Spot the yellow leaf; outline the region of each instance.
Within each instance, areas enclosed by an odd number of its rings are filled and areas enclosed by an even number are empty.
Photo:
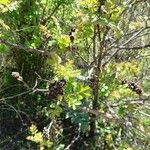
[[[58,39],[58,43],[60,48],[62,49],[67,48],[70,44],[70,39],[68,35],[61,35]]]
[[[37,132],[37,127],[36,126],[32,124],[30,128],[31,133],[34,134]]]
[[[97,4],[97,0],[81,0],[80,3],[81,6],[86,6],[90,5]]]
[[[1,25],[4,29],[9,30],[11,28],[9,26],[5,24],[3,20],[0,19],[0,27]]]
[[[130,148],[130,147],[125,150],[133,150],[133,148]]]
[[[40,145],[40,150],[44,150],[44,146],[42,145]]]
[[[0,0],[0,4],[6,5],[10,3],[10,0]]]
[[[41,143],[43,140],[43,136],[41,132],[39,132],[35,134],[34,137],[34,141],[38,143]]]
[[[105,139],[108,144],[112,142],[113,138],[112,139],[112,134],[107,134],[105,138]]]
[[[120,92],[114,91],[113,91],[110,96],[118,100],[119,99],[121,98],[120,94],[118,93]]]

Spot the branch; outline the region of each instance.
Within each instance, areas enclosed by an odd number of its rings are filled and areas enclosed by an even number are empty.
[[[132,35],[133,36],[142,29],[144,29],[142,31],[149,29],[150,27],[144,27],[146,28],[142,28],[138,30],[128,33],[123,35],[122,38]],[[107,51],[110,50],[115,47],[117,42],[119,42],[120,39],[116,39],[118,40],[113,41],[109,46],[107,49]],[[147,34],[147,32],[141,35],[137,35],[136,38],[140,36],[142,36],[146,34]]]
[[[80,138],[81,126],[79,123],[78,133],[77,137],[74,137],[74,138],[71,142],[64,150],[69,150],[72,145]]]
[[[144,30],[146,29],[144,28],[142,28],[132,36],[125,42],[119,46],[120,48],[120,49],[118,49],[115,51],[114,52],[102,65],[103,67],[115,56],[122,47],[123,49],[125,45],[126,45],[134,39]],[[106,50],[106,51],[112,48],[116,47],[116,45],[112,45],[111,47]]]
[[[122,49],[135,50],[141,49],[148,48],[150,47],[150,44],[141,46],[133,47],[121,47],[117,46],[114,48]]]
[[[50,139],[50,131],[52,126],[54,122],[54,119],[51,119],[53,120],[49,123],[48,127],[44,127],[43,132],[47,139]]]
[[[35,52],[36,51],[40,53],[45,53],[48,51],[46,50],[40,49],[28,48],[23,46],[19,44],[13,43],[11,42],[0,38],[0,44],[4,44],[10,47],[11,47],[19,49],[28,50],[30,52]]]
[[[146,29],[144,28],[142,28],[132,36],[131,35],[131,39],[130,37],[126,42],[119,46],[122,47],[126,45],[135,38],[144,30]]]
[[[85,60],[87,59],[84,59],[83,55],[82,57],[81,54],[76,50],[78,50],[78,46],[74,51],[73,49],[73,45],[70,46],[70,51],[72,52],[79,58],[86,64],[87,64],[89,63]]]
[[[4,101],[9,99],[13,99],[13,98],[21,96],[26,94],[38,92],[46,92],[50,90],[48,89],[42,89],[36,88],[38,84],[38,80],[36,79],[35,85],[33,87],[29,87],[27,83],[23,80],[22,76],[20,76],[18,72],[12,72],[12,76],[18,80],[19,81],[23,83],[23,84],[27,89],[27,91],[21,93],[11,96],[3,98],[0,99],[0,101]],[[17,79],[19,78],[22,80]]]
[[[26,94],[38,92],[48,92],[48,89],[40,89],[36,88],[38,89],[32,89],[18,94],[11,96],[3,98],[0,99],[0,101],[4,101],[9,99],[13,99],[13,98],[21,96]]]
[[[16,113],[19,117],[21,121],[22,125],[24,125],[23,119],[22,118],[19,112],[17,112],[19,111],[14,108],[16,107],[12,107],[14,106],[8,104],[5,102],[0,102],[0,103],[9,107],[16,112]]]
[[[13,98],[21,96],[32,92],[32,90],[30,90],[17,94],[16,95],[3,98],[0,99],[0,101],[4,101],[9,99],[13,99]]]
[[[94,28],[93,39],[93,61],[96,61],[96,28],[94,24]]]
[[[45,22],[46,25],[48,25],[48,24],[51,19],[51,18],[56,11],[57,11],[60,6],[61,6],[62,2],[60,2],[60,4],[59,2],[51,13],[43,22]],[[48,22],[46,24],[46,19]]]

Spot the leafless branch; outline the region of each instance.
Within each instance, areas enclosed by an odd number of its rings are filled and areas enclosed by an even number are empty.
[[[120,47],[122,47],[126,45],[138,36],[145,28],[142,28],[132,36],[124,43],[119,46]]]
[[[44,79],[36,72],[35,73],[40,81],[49,82],[50,82],[50,80]]]
[[[89,64],[88,63],[81,55],[78,51],[74,51],[74,52],[85,64]]]
[[[71,142],[64,150],[69,150],[72,145],[80,138],[81,126],[79,123],[78,134],[75,138],[74,136],[74,138]]]
[[[125,44],[126,45],[138,36],[145,28],[142,28],[132,36],[125,42],[118,47],[123,48],[124,48]],[[118,48],[116,51],[115,49],[113,54],[112,52],[112,54],[102,65],[103,67],[116,55],[120,49]],[[112,45],[111,48],[115,47],[117,45]],[[110,49],[109,47],[108,49]],[[107,50],[106,49],[106,51],[107,51]]]
[[[49,21],[47,22],[46,23],[47,26],[49,22],[54,13],[56,12],[61,5],[62,3],[60,1],[60,4],[59,2],[51,13],[44,21]]]
[[[32,90],[29,90],[24,92],[11,96],[2,98],[1,97],[0,101],[4,101],[9,99],[13,99],[13,98],[21,96],[32,92]]]
[[[150,48],[150,44],[141,46],[133,47],[122,47],[116,46],[115,48],[121,49],[134,50],[142,49],[146,48]]]
[[[3,44],[7,45],[7,46],[19,49],[28,50],[29,52],[33,52],[46,53],[47,51],[48,50],[39,49],[29,48],[25,47],[22,45],[14,43],[11,42],[0,38],[0,43]]]
[[[38,83],[38,81],[36,78],[35,85],[33,87],[29,87],[29,86],[23,79],[23,77],[21,81],[23,84],[27,89],[27,91],[11,96],[2,98],[1,97],[0,101],[4,101],[9,99],[13,99],[13,98],[21,96],[26,94],[38,92],[46,92],[49,90],[47,89],[42,89],[36,88]]]
[[[7,106],[16,112],[17,116],[18,115],[20,119],[22,124],[24,125],[23,120],[19,112],[17,111],[19,110],[14,109],[16,108],[11,105],[5,102],[0,102],[2,104]]]

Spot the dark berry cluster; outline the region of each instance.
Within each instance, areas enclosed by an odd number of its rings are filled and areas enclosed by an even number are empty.
[[[71,28],[71,32],[70,30],[69,35],[71,43],[74,43],[74,38],[76,29],[75,28]]]
[[[96,78],[90,78],[89,81],[89,86],[93,89],[94,89],[97,81]]]
[[[137,93],[135,94],[141,95],[142,93],[142,89],[138,86],[140,85],[135,84],[137,83],[131,82],[129,81],[125,79],[125,80],[122,81],[122,85],[125,84],[127,84],[129,89],[130,89],[135,92]]]
[[[65,79],[61,79],[63,80],[55,81],[55,82],[50,84],[49,87],[49,91],[47,95],[47,98],[50,99],[57,99],[59,95],[64,95],[64,87],[66,84],[66,80]]]

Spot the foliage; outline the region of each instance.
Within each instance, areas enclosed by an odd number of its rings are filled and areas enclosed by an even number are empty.
[[[150,92],[149,88],[150,82],[150,54],[149,50],[150,46],[149,40],[150,36],[149,7],[148,0],[143,1],[137,0],[50,0],[0,0],[0,59],[0,145],[0,149],[37,149],[50,149],[59,150],[84,149],[94,150],[98,149],[107,150],[146,150],[150,149],[150,112],[149,108]]]
[[[36,126],[34,125],[33,124],[30,128],[31,135],[27,137],[27,140],[30,140],[39,144],[40,144],[40,150],[44,149],[44,145],[45,146],[50,148],[52,144],[53,143],[48,140],[44,140],[42,132],[38,132]]]

